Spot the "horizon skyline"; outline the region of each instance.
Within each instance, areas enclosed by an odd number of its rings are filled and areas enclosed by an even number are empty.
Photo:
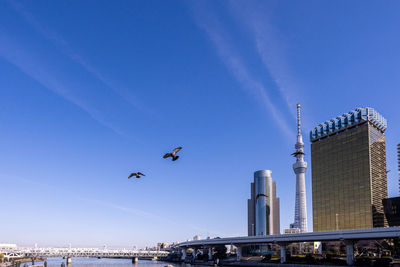
[[[294,221],[295,183],[292,152],[296,137],[296,103],[301,103],[305,161],[310,162],[309,130],[322,122],[361,106],[373,107],[389,121],[386,136],[387,169],[397,170],[397,145],[400,141],[400,122],[397,115],[400,54],[396,52],[400,39],[395,33],[400,24],[397,15],[400,3],[390,1],[384,6],[371,2],[361,5],[343,2],[331,3],[263,1],[240,2],[236,1],[172,2],[151,1],[145,2],[89,2],[5,1],[0,3],[0,98],[2,130],[0,134],[0,180],[3,189],[0,200],[4,205],[1,243],[57,245],[70,244],[76,247],[105,244],[123,247],[154,245],[158,242],[182,241],[195,236],[245,236],[247,232],[247,207],[248,189],[255,171],[268,169],[273,172],[281,213],[281,232]],[[306,174],[308,232],[312,230],[311,163]],[[388,197],[399,196],[396,170],[388,173]],[[173,162],[162,159],[162,155],[177,146],[183,147],[178,160]],[[132,171],[142,171],[147,175],[140,179],[126,179]],[[229,223],[221,224],[221,218],[229,218]]]
[[[138,249],[142,249],[148,247],[153,247],[157,245],[157,243],[162,242],[166,242],[170,244],[171,244],[178,241],[177,240],[173,241],[169,240],[165,241],[166,240],[162,240],[153,244],[147,244],[141,247],[139,247],[136,245],[131,245],[131,247],[138,247]],[[47,247],[58,248],[71,247],[71,243],[68,244],[68,246],[61,245],[51,246],[43,246],[37,245],[39,244],[35,242],[33,246],[20,246],[17,244],[20,247],[34,247],[43,248]],[[115,246],[110,246],[112,250],[113,249],[118,249],[127,248],[122,246],[114,245]],[[110,247],[106,244],[102,244],[104,245],[89,246],[88,248],[94,247],[95,248],[102,247],[106,246],[108,248]],[[207,239],[205,238],[210,237],[212,238],[216,236],[204,236],[197,234],[194,235],[202,237],[200,238],[202,239]],[[193,239],[188,237],[184,240],[181,240],[177,242],[181,242],[187,241]],[[80,246],[73,247],[72,245],[72,248],[85,248],[83,247],[78,247]],[[284,227],[280,229],[290,229],[290,224],[289,227],[286,228]],[[263,170],[256,170],[253,172],[261,171]],[[323,122],[326,122],[330,120],[327,120]],[[285,234],[283,232],[283,230],[281,234]],[[310,133],[311,135],[311,131],[310,129]],[[311,215],[311,219],[313,218]],[[356,107],[354,110],[357,109]]]

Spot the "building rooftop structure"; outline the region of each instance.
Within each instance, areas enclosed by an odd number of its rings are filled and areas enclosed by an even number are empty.
[[[387,129],[387,121],[382,115],[375,111],[375,109],[368,107],[355,108],[356,109],[337,117],[330,120],[322,123],[317,126],[310,131],[310,140],[313,142],[317,141],[321,139],[353,127],[365,121],[369,121],[377,128],[383,132]]]

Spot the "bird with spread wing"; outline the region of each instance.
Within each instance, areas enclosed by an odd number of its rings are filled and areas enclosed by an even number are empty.
[[[182,148],[183,147],[179,147],[175,148],[171,153],[167,153],[162,157],[165,159],[169,157],[171,157],[173,162],[174,161],[175,161],[180,157],[176,155]]]
[[[139,172],[134,172],[136,173],[131,173],[128,178],[129,179],[134,176],[137,178],[140,178],[141,176],[145,176],[143,173]]]

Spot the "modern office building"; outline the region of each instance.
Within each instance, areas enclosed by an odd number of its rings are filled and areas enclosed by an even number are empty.
[[[390,227],[395,226],[400,226],[400,197],[393,197],[395,198],[391,198],[385,199],[383,201],[384,213]]]
[[[400,197],[394,197],[392,198],[384,199],[383,202],[384,212],[389,226],[400,226]],[[398,144],[397,147],[398,167],[398,172],[399,190],[399,194],[400,192],[400,144]]]
[[[248,236],[279,234],[279,230],[278,228],[280,224],[279,213],[279,200],[276,196],[276,184],[272,180],[272,172],[269,170],[262,170],[254,172],[254,181],[251,185],[251,197],[248,201]]]
[[[293,169],[296,175],[296,184],[295,207],[295,213],[294,222],[291,226],[291,228],[296,228],[300,229],[300,232],[307,232],[307,222],[306,199],[305,174],[307,167],[307,162],[304,161],[304,145],[301,132],[300,108],[300,104],[297,104],[297,130],[298,132],[297,137],[297,141],[295,145],[296,151],[292,155],[296,157],[296,161],[293,165]]]
[[[273,235],[280,234],[280,200],[278,196],[277,198],[276,191],[276,183],[274,180],[272,183],[272,190],[273,208],[274,206],[273,213]]]
[[[372,108],[364,107],[349,112],[325,122],[312,129],[310,133],[311,145],[312,173],[313,231],[321,231],[381,227],[388,226],[384,214],[382,200],[387,198],[387,183],[386,160],[385,137],[384,133],[387,127],[387,120]]]
[[[253,181],[251,184],[251,197],[252,198],[248,199],[248,236],[255,236],[255,186]]]

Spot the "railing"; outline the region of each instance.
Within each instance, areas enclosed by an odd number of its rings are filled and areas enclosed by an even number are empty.
[[[7,258],[30,257],[37,257],[41,256],[46,257],[98,257],[105,258],[109,257],[128,258],[136,257],[140,258],[149,257],[162,257],[166,256],[170,253],[166,251],[148,251],[126,250],[108,250],[90,249],[92,248],[84,249],[54,248],[47,248],[33,249],[27,248],[29,249],[14,249],[2,252]]]

